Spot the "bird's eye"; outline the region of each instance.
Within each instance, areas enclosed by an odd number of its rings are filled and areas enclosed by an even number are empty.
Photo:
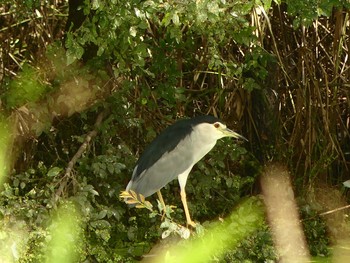
[[[214,127],[217,128],[221,127],[220,126],[220,124],[218,123],[214,123]]]

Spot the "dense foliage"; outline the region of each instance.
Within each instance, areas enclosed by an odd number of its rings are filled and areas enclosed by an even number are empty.
[[[228,245],[223,252],[209,255],[214,262],[269,262],[277,259],[267,224],[263,222],[260,201],[246,198],[259,192],[257,180],[265,163],[271,160],[277,160],[287,164],[291,172],[311,256],[328,257],[330,242],[334,245],[341,234],[349,231],[345,213],[326,220],[319,213],[336,208],[330,204],[342,206],[349,196],[340,183],[348,179],[350,155],[349,112],[349,2],[340,0],[304,1],[252,1],[238,0],[166,1],[157,0],[105,1],[38,1],[34,0],[16,1],[4,0],[0,16],[1,30],[0,93],[1,127],[0,178],[0,254],[3,261],[40,262],[62,257],[73,262],[131,262],[141,259],[164,236],[183,236],[180,230],[172,227],[185,222],[176,182],[169,184],[162,192],[167,204],[176,205],[170,209],[163,224],[154,197],[148,199],[153,205],[152,210],[128,208],[119,197],[130,177],[137,158],[149,142],[162,130],[178,118],[204,114],[218,115],[228,126],[237,130],[250,140],[244,144],[224,138],[192,171],[186,188],[192,217],[202,224],[193,235],[195,240],[218,233],[219,241]],[[70,240],[71,249],[58,247],[60,240]],[[186,240],[180,242],[183,246],[196,247]],[[332,188],[333,198],[324,198]],[[231,238],[222,235],[225,231],[233,234]],[[66,226],[66,221],[75,223]]]

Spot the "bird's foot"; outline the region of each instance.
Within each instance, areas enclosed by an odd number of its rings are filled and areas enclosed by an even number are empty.
[[[162,221],[166,218],[170,218],[170,212],[171,214],[176,207],[177,209],[177,206],[171,205],[160,204],[162,203],[158,201],[158,209],[161,215],[161,221]]]
[[[164,208],[162,211],[161,221],[163,221],[166,216],[166,212]]]
[[[187,223],[187,227],[190,226],[194,228],[196,228],[196,223],[194,221],[190,220],[188,220]]]

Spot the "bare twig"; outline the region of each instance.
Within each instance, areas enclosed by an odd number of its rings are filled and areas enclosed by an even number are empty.
[[[331,210],[318,214],[321,216],[327,215],[340,211],[345,209],[350,208],[350,205],[346,205],[346,206],[336,208],[336,209]]]
[[[107,112],[107,110],[101,112],[97,117],[94,125],[94,129],[87,134],[83,143],[79,148],[78,150],[69,162],[67,167],[66,167],[64,175],[61,180],[60,185],[58,189],[55,194],[55,202],[62,195],[69,181],[72,177],[71,175],[73,170],[74,166],[83,153],[85,152],[88,146],[88,145],[94,136],[95,137],[98,133],[98,128],[99,128],[101,124],[103,119]]]
[[[99,128],[101,124],[105,114],[105,110],[104,112],[102,112],[98,115],[94,126],[94,130],[90,131],[87,135],[83,143],[68,164],[65,173],[64,177],[65,176],[69,177],[74,166],[77,161],[85,151],[88,145],[92,138],[96,136],[98,132],[98,128]]]

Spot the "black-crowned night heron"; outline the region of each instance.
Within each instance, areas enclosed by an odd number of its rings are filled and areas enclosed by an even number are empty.
[[[164,203],[159,190],[171,181],[178,177],[181,197],[186,217],[187,225],[195,226],[195,224],[191,219],[187,204],[185,188],[188,176],[193,166],[214,147],[218,139],[225,137],[229,137],[240,138],[246,140],[244,137],[226,127],[218,118],[211,116],[201,116],[190,119],[180,120],[167,128],[157,137],[153,141],[145,150],[139,159],[133,171],[132,177],[127,186],[126,191],[132,190],[137,193],[147,197],[157,192],[160,200],[164,205]]]

